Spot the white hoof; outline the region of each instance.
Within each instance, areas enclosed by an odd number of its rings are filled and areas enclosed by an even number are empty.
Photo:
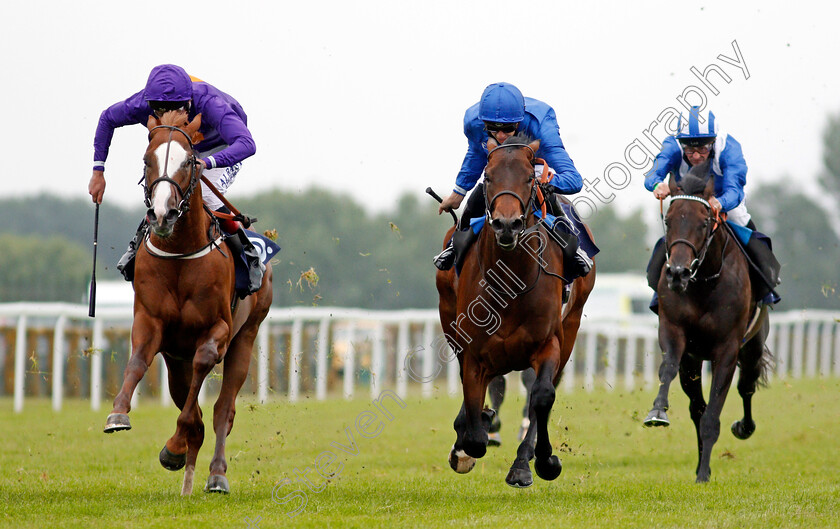
[[[455,451],[453,445],[453,450],[450,451],[449,459],[450,467],[456,472],[462,474],[470,472],[475,465],[476,459],[469,456],[462,450]]]

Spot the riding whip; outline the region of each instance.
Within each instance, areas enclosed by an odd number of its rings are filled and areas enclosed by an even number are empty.
[[[431,187],[427,187],[425,191],[436,200],[440,203],[442,203],[442,199]],[[450,210],[449,212],[452,216],[456,225],[458,224],[458,219],[454,211]]]
[[[94,235],[93,244],[93,264],[92,275],[89,294],[89,317],[95,317],[96,280],[95,272],[96,268],[97,251],[98,241],[99,208],[100,204],[97,202],[95,209]]]

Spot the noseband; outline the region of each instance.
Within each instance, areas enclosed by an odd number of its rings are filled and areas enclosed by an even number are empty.
[[[154,131],[158,129],[169,129],[169,138],[167,142],[165,160],[162,175],[150,184],[145,183],[145,175],[144,177],[144,186],[145,204],[147,208],[151,208],[151,198],[154,187],[162,182],[166,182],[174,185],[181,197],[181,201],[178,206],[178,219],[189,210],[189,200],[198,180],[196,167],[198,162],[193,151],[193,144],[189,135],[182,129],[178,127],[167,125],[160,125],[150,129],[149,136],[150,141]],[[190,153],[188,159],[190,166],[190,179],[188,187],[185,192],[178,183],[168,176],[168,167],[170,147],[172,139],[172,134],[176,131],[184,135],[190,147]]]
[[[695,257],[689,266],[690,275],[689,280],[696,281],[696,275],[702,263],[705,259],[712,240],[720,223],[719,218],[713,217],[711,213],[712,208],[709,202],[702,198],[690,195],[677,195],[672,197],[672,202],[678,200],[686,200],[698,202],[704,205],[707,210],[708,214],[706,222],[710,227],[704,241],[703,246],[699,252],[693,243],[686,239],[676,239],[666,246],[666,261],[665,266],[670,268],[670,252],[673,247],[678,244],[684,244],[690,247]],[[664,214],[663,216],[663,225],[664,223]],[[665,229],[667,235],[667,226]],[[715,223],[711,223],[712,219]]]

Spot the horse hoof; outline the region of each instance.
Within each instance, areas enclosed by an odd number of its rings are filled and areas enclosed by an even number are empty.
[[[525,488],[530,487],[533,483],[532,474],[530,470],[531,469],[511,468],[505,480],[508,485],[515,488]]]
[[[130,420],[128,415],[123,413],[112,413],[107,417],[104,429],[104,433],[112,433],[123,430],[130,430],[131,428]]]
[[[164,446],[159,455],[159,461],[164,468],[171,471],[176,471],[181,469],[185,466],[187,457],[186,451],[184,454],[175,454],[168,450],[167,446]]]
[[[652,409],[648,415],[644,422],[644,426],[649,427],[655,427],[657,426],[666,427],[670,425],[670,421],[668,420],[667,415],[664,410],[656,409]]]
[[[204,490],[207,493],[215,493],[228,494],[230,493],[230,489],[228,481],[225,476],[221,475],[210,475]]]
[[[695,483],[705,483],[709,482],[710,478],[710,473],[706,474],[705,473],[703,474],[699,474],[697,475]]]
[[[734,436],[739,439],[744,440],[748,439],[754,432],[756,427],[754,422],[747,423],[745,424],[743,420],[741,421],[737,421],[732,424],[731,429]]]
[[[497,447],[501,445],[501,437],[499,432],[493,432],[488,434],[488,447],[492,446]]]
[[[462,450],[455,450],[453,446],[449,456],[449,462],[450,466],[456,473],[463,474],[470,472],[474,467],[476,462],[475,458],[470,457]]]
[[[562,465],[559,459],[556,455],[553,455],[544,460],[537,459],[535,463],[535,470],[538,476],[542,479],[548,481],[556,479],[560,474],[562,470]]]

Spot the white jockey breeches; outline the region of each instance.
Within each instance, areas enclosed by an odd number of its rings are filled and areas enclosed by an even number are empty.
[[[204,177],[210,181],[223,196],[227,191],[235,179],[242,165],[241,162],[229,167],[222,167],[211,169],[205,169],[203,172]],[[223,203],[206,185],[202,187],[202,195],[205,205],[212,210],[216,210],[222,207]]]
[[[727,212],[727,219],[735,224],[745,227],[750,220],[752,216],[748,213],[744,199],[739,205],[732,209]]]

